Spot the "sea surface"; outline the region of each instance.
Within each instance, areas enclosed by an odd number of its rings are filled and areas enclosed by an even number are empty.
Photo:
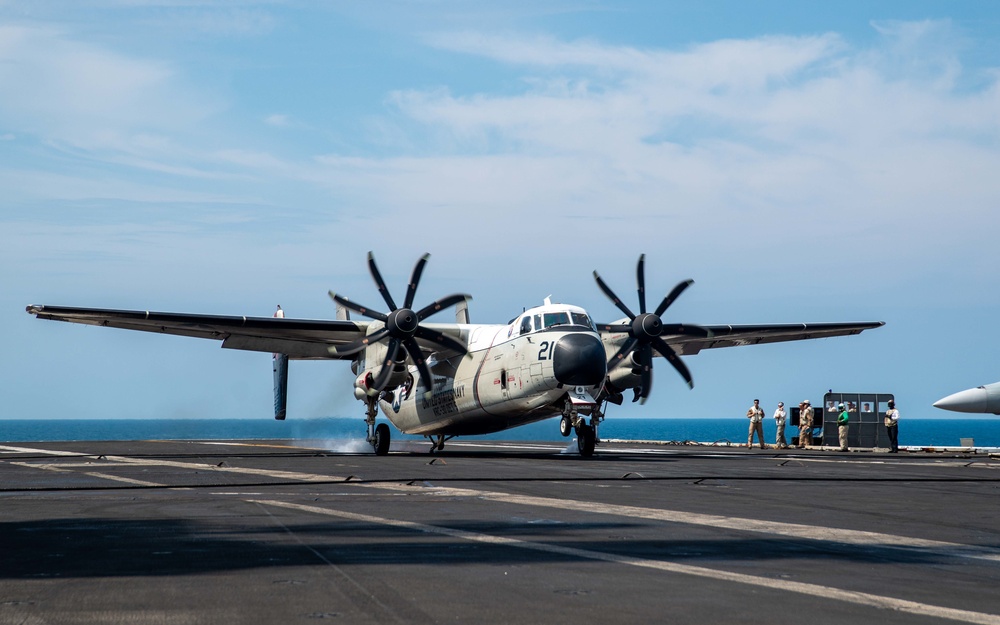
[[[185,440],[278,439],[328,441],[334,447],[338,442],[364,441],[366,428],[362,418],[329,417],[316,419],[290,419],[283,421],[268,419],[116,419],[94,420],[59,419],[0,419],[0,442],[102,440],[147,440],[168,439]],[[748,428],[746,418],[618,418],[610,417],[600,426],[601,439],[648,440],[652,441],[745,442]],[[899,445],[930,446],[959,446],[961,438],[972,438],[976,447],[1000,447],[1000,418],[943,418],[906,420],[900,422]],[[502,432],[468,439],[555,441],[565,440],[558,434],[558,420],[554,418]],[[765,439],[772,443],[775,433],[773,421],[765,421]],[[393,440],[421,439],[422,437],[404,435],[392,428]],[[790,441],[794,428],[788,427],[785,432]]]

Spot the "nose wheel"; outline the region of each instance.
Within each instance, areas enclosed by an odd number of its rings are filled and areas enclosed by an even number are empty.
[[[573,429],[573,423],[571,417],[564,415],[560,421],[559,428],[560,434],[564,437],[568,437],[572,433]]]
[[[596,431],[594,427],[590,425],[582,424],[577,429],[577,439],[578,451],[582,457],[591,457],[594,453],[596,441]]]

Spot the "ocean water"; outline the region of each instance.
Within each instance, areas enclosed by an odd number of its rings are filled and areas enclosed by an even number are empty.
[[[0,442],[98,440],[135,440],[168,439],[185,440],[274,439],[336,441],[364,440],[366,427],[362,418],[331,418],[277,421],[270,419],[166,419],[162,420],[136,419],[79,420],[69,419],[19,420],[0,420]],[[604,439],[649,440],[653,441],[746,442],[747,419],[737,418],[716,419],[682,418],[611,418],[602,423],[599,436]],[[899,445],[933,446],[959,446],[961,438],[972,438],[976,447],[1000,447],[1000,418],[943,418],[939,419],[916,419],[900,421]],[[548,420],[494,434],[469,439],[556,441],[565,440],[558,434],[558,419]],[[774,440],[774,423],[765,420],[765,440],[770,443]],[[393,428],[393,438],[399,440],[423,438],[401,434]],[[787,427],[786,432],[789,442],[795,428]]]

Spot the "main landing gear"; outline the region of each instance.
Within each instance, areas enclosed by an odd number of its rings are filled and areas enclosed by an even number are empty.
[[[367,440],[373,447],[376,455],[381,456],[387,455],[389,450],[391,435],[389,427],[384,423],[376,425],[375,421],[378,411],[378,401],[377,397],[369,397],[366,401],[366,410]]]

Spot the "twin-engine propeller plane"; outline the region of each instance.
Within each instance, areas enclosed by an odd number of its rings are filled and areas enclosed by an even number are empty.
[[[349,359],[355,376],[354,394],[366,407],[367,439],[379,456],[389,453],[390,428],[376,420],[379,410],[403,433],[424,435],[432,441],[432,451],[443,449],[445,441],[455,436],[488,434],[553,417],[560,417],[559,431],[566,437],[575,431],[580,455],[592,456],[608,403],[622,404],[625,391],[633,390],[633,401],[644,402],[651,392],[654,356],[664,357],[693,388],[692,377],[679,356],[695,354],[704,349],[850,335],[881,326],[884,322],[705,326],[663,322],[661,316],[692,281],[681,281],[652,312],[647,312],[643,254],[637,264],[638,314],[624,304],[595,271],[596,284],[625,316],[611,323],[595,323],[583,308],[545,301],[543,305],[526,310],[506,324],[472,324],[468,315],[468,294],[453,294],[414,310],[415,295],[429,254],[418,259],[400,307],[391,295],[370,252],[368,267],[389,312],[383,313],[331,292],[330,296],[337,304],[337,320],[305,320],[285,318],[279,308],[274,317],[221,316],[30,305],[26,310],[38,318],[219,340],[225,348],[273,353],[276,419],[285,419],[288,359]],[[456,323],[427,323],[427,319],[442,309],[456,307]],[[371,320],[350,320],[351,310]]]

